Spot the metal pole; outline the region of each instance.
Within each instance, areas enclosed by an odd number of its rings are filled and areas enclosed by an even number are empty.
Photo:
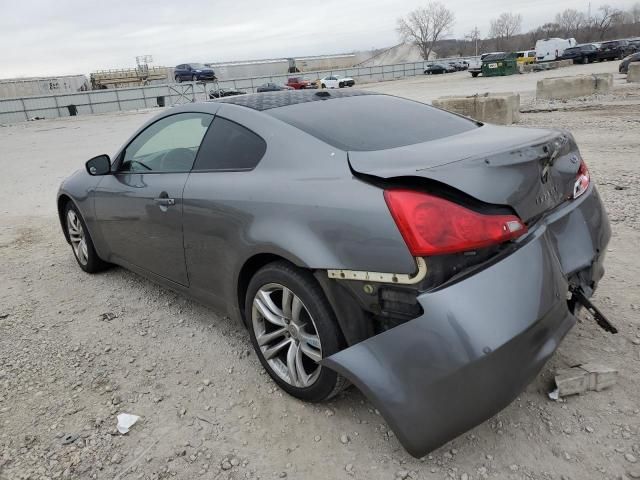
[[[142,87],[142,94],[144,106],[145,108],[149,108],[148,107],[146,100],[147,100],[145,93],[145,87]]]
[[[53,96],[57,112],[58,117],[61,117],[59,105],[58,101],[57,96],[53,95],[55,96]]]
[[[30,120],[29,119],[26,107],[24,100],[24,98],[20,98],[21,102],[25,116],[26,121]]]
[[[122,109],[118,92],[118,89],[116,88],[114,89],[115,91],[118,107],[118,110],[121,111],[122,111]]]

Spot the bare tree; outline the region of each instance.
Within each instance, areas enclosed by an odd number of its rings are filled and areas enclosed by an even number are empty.
[[[555,23],[557,23],[567,37],[576,36],[578,31],[588,22],[585,14],[574,9],[565,9],[564,11],[556,15],[556,19]]]
[[[629,10],[629,14],[632,20],[632,23],[640,23],[640,2],[636,2]]]
[[[499,50],[503,44],[508,42],[509,39],[514,35],[518,33],[521,27],[522,17],[520,14],[515,14],[508,12],[503,12],[498,18],[491,21],[490,26],[490,37],[496,38],[496,46]]]
[[[607,33],[611,28],[616,20],[620,15],[621,11],[617,9],[605,4],[599,8],[599,14],[593,18],[593,27],[598,33],[600,40],[603,40]]]
[[[404,41],[411,42],[415,44],[420,50],[421,55],[423,59],[428,60],[434,45],[451,28],[455,21],[454,13],[439,2],[429,2],[426,7],[422,7],[413,11],[405,18],[399,18],[398,23],[397,30]]]

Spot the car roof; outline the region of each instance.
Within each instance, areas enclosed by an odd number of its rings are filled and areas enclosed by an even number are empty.
[[[249,108],[258,111],[263,111],[286,106],[317,101],[325,101],[335,99],[366,95],[377,95],[373,92],[357,90],[339,90],[335,91],[303,89],[301,90],[286,90],[274,92],[268,92],[257,94],[251,94],[220,99],[215,101],[221,103],[227,103]]]

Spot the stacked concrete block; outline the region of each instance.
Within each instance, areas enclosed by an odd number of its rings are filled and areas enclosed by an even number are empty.
[[[627,76],[627,82],[631,83],[632,82],[636,83],[640,83],[640,63],[636,62],[629,64]]]
[[[466,97],[442,97],[433,101],[433,105],[439,108],[466,116],[478,121],[495,124],[508,125],[519,122],[520,97],[519,94],[508,92],[506,93],[496,93],[470,96]]]
[[[538,81],[536,95],[537,99],[563,99],[588,96],[598,93],[606,93],[610,92],[613,86],[613,75],[608,72],[603,74],[583,75],[571,77],[547,78]]]

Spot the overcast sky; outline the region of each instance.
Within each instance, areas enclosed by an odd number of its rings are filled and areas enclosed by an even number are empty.
[[[390,46],[398,42],[396,18],[427,2],[414,0],[308,0],[304,2],[276,0],[109,0],[102,2],[91,0],[0,0],[0,43],[2,50],[0,61],[0,79],[9,77],[88,73],[94,70],[135,66],[135,56],[145,54],[153,55],[155,65],[171,66],[187,62],[211,62],[338,53]],[[587,12],[589,1],[566,0],[561,2],[549,0],[449,0],[444,3],[455,13],[456,21],[450,36],[461,37],[477,25],[483,37],[487,34],[490,20],[505,10],[523,14],[523,31],[552,20],[558,11],[571,7]],[[629,8],[636,0],[613,0],[605,2],[620,8]],[[594,13],[599,3],[592,3]]]

